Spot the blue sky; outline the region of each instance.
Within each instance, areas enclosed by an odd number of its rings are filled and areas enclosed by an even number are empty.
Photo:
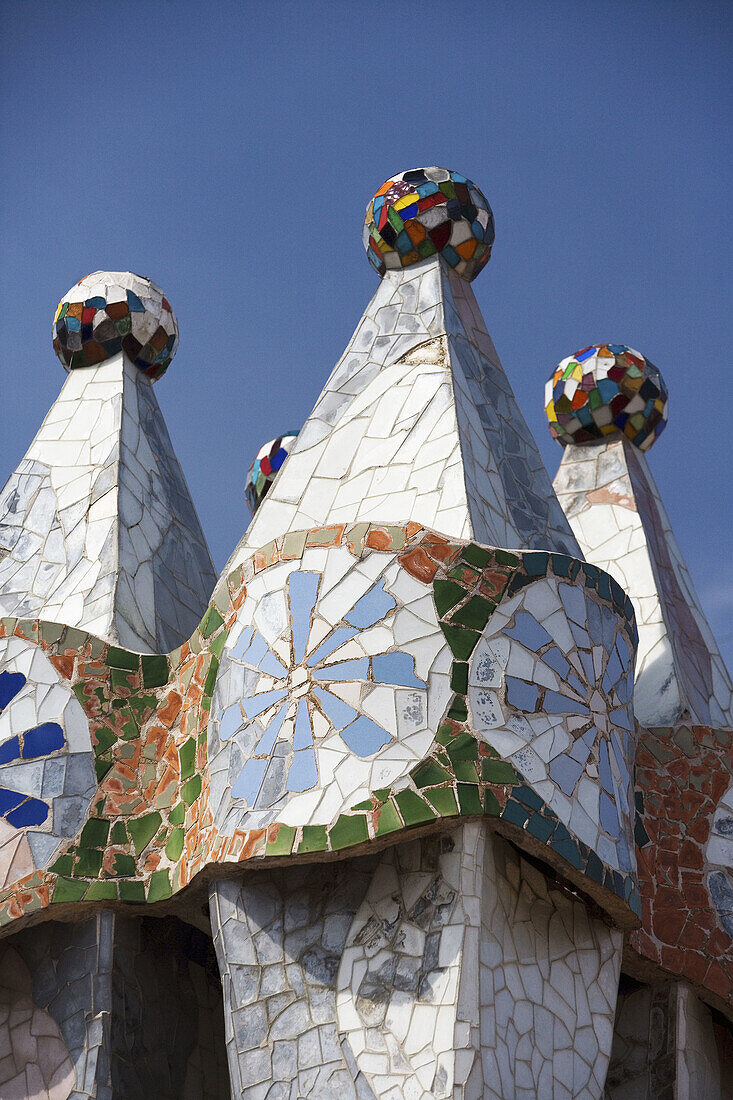
[[[721,3],[520,0],[291,3],[91,2],[33,3],[4,0],[0,8],[0,192],[3,436],[1,482],[18,463],[64,379],[51,347],[50,326],[56,302],[83,274],[99,268],[135,270],[161,284],[178,315],[181,334],[178,356],[156,390],[219,569],[249,521],[243,490],[245,471],[261,443],[303,422],[376,286],[359,239],[364,207],[384,178],[408,168],[437,163],[466,174],[483,188],[495,212],[497,235],[493,258],[473,287],[517,397],[552,475],[562,454],[547,432],[542,405],[543,383],[558,360],[593,341],[628,342],[660,366],[671,394],[670,424],[649,457],[684,555],[729,666],[733,663],[733,582],[730,577],[732,392],[730,382],[731,5]]]

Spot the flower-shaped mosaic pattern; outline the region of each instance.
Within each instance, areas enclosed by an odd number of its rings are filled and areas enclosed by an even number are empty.
[[[0,641],[0,885],[48,865],[61,840],[76,835],[84,821],[97,784],[88,722],[76,697],[40,648],[20,638],[9,637]]]
[[[267,443],[259,450],[247,473],[245,488],[245,494],[252,516],[256,512],[288,455],[297,436],[297,432],[290,432]]]
[[[668,395],[659,370],[639,352],[625,345],[612,344],[590,346],[561,361],[546,385],[545,404],[551,435],[564,445],[588,443],[602,440],[608,436],[623,434],[643,451],[648,450],[666,426],[668,409]]]
[[[255,578],[223,659],[213,705],[209,739],[212,798],[220,830],[228,833],[234,827],[258,827],[272,820],[319,825],[409,771],[427,749],[450,697],[448,671],[451,659],[437,622],[430,589],[397,566],[392,555],[371,555],[359,563],[342,548],[331,550],[326,565],[323,551],[306,551],[298,567],[277,566]]]
[[[473,182],[459,174],[437,166],[404,172],[386,181],[367,206],[363,239],[369,262],[382,277],[386,270],[405,268],[440,253],[457,274],[469,281],[473,280],[489,260],[495,235],[493,214],[485,197]]]
[[[53,346],[64,367],[68,370],[99,364],[123,351],[139,370],[154,380],[164,374],[177,350],[178,338],[177,320],[162,290],[148,279],[129,272],[109,272],[99,271],[85,277],[62,298],[58,305],[53,324]]]
[[[630,812],[631,773],[634,755],[633,684],[633,658],[619,618],[589,590],[548,577],[531,584],[496,610],[474,652],[469,675],[469,696],[473,729],[513,764],[570,830],[597,853],[604,862],[618,870],[630,870],[633,849]]]

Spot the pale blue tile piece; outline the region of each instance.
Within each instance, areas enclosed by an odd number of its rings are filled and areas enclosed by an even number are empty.
[[[537,703],[539,693],[538,688],[534,685],[518,679],[514,677],[507,677],[507,699],[510,704],[519,710],[530,712],[534,711]]]
[[[357,712],[350,706],[323,688],[315,687],[314,692],[326,716],[337,731],[350,724],[357,716]]]
[[[255,747],[256,754],[260,756],[272,753],[278,736],[287,712],[287,707],[282,706],[274,716],[264,729],[263,735]]]
[[[583,764],[568,756],[562,755],[550,761],[549,773],[552,780],[558,785],[565,795],[570,796],[573,791],[578,780],[584,769]]]
[[[596,681],[596,677],[592,659],[590,654],[583,650],[579,650],[579,656],[587,678],[587,685],[594,685]]]
[[[293,625],[293,639],[294,659],[297,665],[303,662],[305,650],[311,625],[311,615],[317,599],[319,580],[319,574],[296,571],[289,576],[289,591],[290,607]]]
[[[363,629],[373,625],[377,622],[396,606],[396,602],[393,597],[384,591],[384,578],[356,602],[352,610],[344,617],[345,621],[356,627]]]
[[[525,611],[518,611],[515,616],[515,626],[505,629],[506,634],[518,640],[530,650],[535,653],[544,645],[553,640],[547,632],[531,614]]]
[[[544,663],[564,679],[567,677],[570,667],[569,663],[562,654],[557,646],[555,644],[543,654],[541,658]]]
[[[316,670],[313,674],[318,680],[329,681],[341,681],[354,680],[367,681],[369,660],[365,657],[360,659],[352,659]]]
[[[268,651],[268,646],[264,639],[258,632],[254,632],[247,648],[243,650],[240,659],[245,664],[254,668],[258,667],[259,663]]]
[[[260,661],[258,666],[261,671],[276,678],[282,678],[286,675],[288,670],[284,666],[273,651],[268,648],[267,652]]]
[[[284,689],[273,689],[242,700],[242,705],[248,720],[260,714],[273,704],[284,699],[287,693]]]
[[[600,814],[601,824],[605,832],[613,836],[618,837],[620,830],[618,815],[615,805],[603,790],[600,797]]]
[[[299,792],[307,790],[315,786],[317,782],[317,773],[314,750],[310,748],[295,752],[288,776],[287,783],[287,790],[294,792]]]
[[[305,699],[300,699],[297,711],[294,736],[294,749],[301,750],[313,745],[313,741],[310,717],[308,711],[308,705]]]
[[[360,757],[367,757],[372,755],[392,740],[391,735],[366,716],[361,715],[352,724],[342,731],[341,736],[350,750]]]
[[[243,630],[236,644],[231,651],[231,656],[241,660],[251,641],[254,632],[252,627],[246,627]]]
[[[220,722],[219,735],[220,740],[225,741],[227,740],[242,727],[244,721],[242,715],[239,705],[235,703],[224,711]]]
[[[372,664],[375,682],[379,683],[399,686],[425,688],[424,682],[416,678],[414,671],[414,659],[410,654],[403,652],[394,652],[385,655],[372,657]]]
[[[581,703],[550,690],[545,691],[544,706],[544,710],[549,714],[561,714],[566,713],[586,715],[590,713],[588,707]]]
[[[322,642],[311,656],[307,660],[308,667],[312,667],[325,659],[341,645],[353,638],[358,633],[357,629],[350,627],[339,627]]]
[[[608,751],[608,746],[606,740],[601,739],[599,749],[599,764],[601,784],[605,791],[612,795],[614,790]]]
[[[612,711],[610,715],[611,721],[622,728],[630,731],[633,728],[631,722],[627,708],[623,707]]]
[[[267,764],[267,760],[250,759],[244,766],[232,790],[233,797],[246,799],[248,805],[252,806],[255,800],[263,778]]]

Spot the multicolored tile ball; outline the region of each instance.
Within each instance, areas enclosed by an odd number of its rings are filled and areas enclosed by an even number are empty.
[[[563,445],[593,443],[614,435],[623,434],[642,451],[648,450],[666,426],[668,411],[668,394],[659,370],[638,351],[621,344],[591,345],[562,361],[546,384],[545,403],[551,435]]]
[[[288,455],[296,438],[298,433],[293,431],[269,442],[262,447],[248,470],[245,489],[245,494],[253,516],[256,512]]]
[[[177,349],[178,341],[177,320],[167,299],[161,290],[148,279],[129,272],[112,272],[98,271],[85,277],[62,298],[56,310],[53,327],[53,347],[65,368],[69,370],[97,365],[123,351],[141,372],[155,380],[165,373]]]
[[[387,180],[367,206],[363,238],[368,260],[381,277],[386,271],[406,268],[439,253],[457,273],[471,282],[489,260],[495,235],[493,214],[485,197],[473,182],[460,174],[438,167],[428,167],[404,172]]]

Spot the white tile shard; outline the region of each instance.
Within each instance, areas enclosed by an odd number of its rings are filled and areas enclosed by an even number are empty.
[[[215,569],[181,468],[175,454],[150,381],[121,353],[97,367],[72,370],[27,453],[0,493],[0,615],[28,618],[37,617],[84,629],[106,640],[137,651],[168,652],[190,636],[203,613],[216,579]]]
[[[227,567],[233,570],[256,549],[289,530],[360,521],[403,524],[414,520],[447,535],[504,547],[552,549],[580,556],[578,546],[556,499],[538,451],[514,397],[476,303],[472,288],[436,257],[404,270],[387,272],[296,441],[290,455]]]
[[[634,695],[634,712],[640,724],[647,726],[673,725],[687,713],[693,723],[730,728],[733,723],[733,685],[699,601],[645,456],[622,437],[596,446],[567,446],[553,485],[587,560],[613,575],[634,602],[639,636]]]

